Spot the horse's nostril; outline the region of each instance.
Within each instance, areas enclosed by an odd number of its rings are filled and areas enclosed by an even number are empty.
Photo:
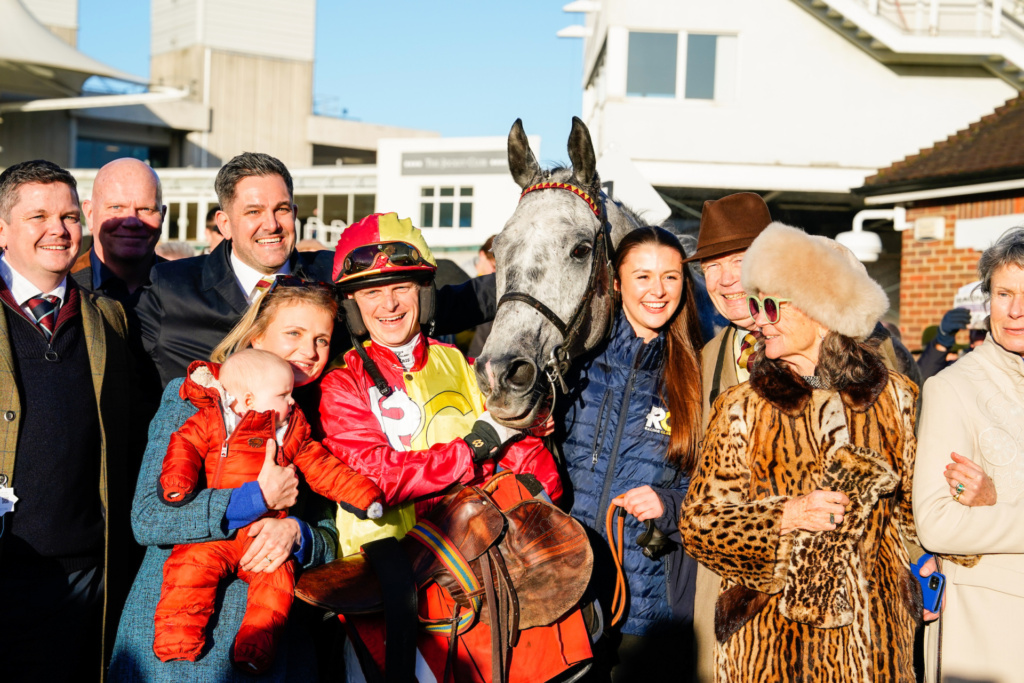
[[[506,375],[506,383],[514,387],[521,389],[527,389],[532,388],[536,377],[536,370],[534,364],[527,359],[516,359],[509,363],[508,369]]]

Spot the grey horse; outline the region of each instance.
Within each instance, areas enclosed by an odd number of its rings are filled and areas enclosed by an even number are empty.
[[[515,181],[524,191],[516,210],[494,242],[498,309],[490,335],[475,366],[480,389],[487,397],[488,410],[495,419],[509,427],[521,429],[536,425],[546,417],[562,377],[572,359],[596,347],[607,336],[614,307],[610,258],[623,236],[640,225],[636,217],[621,205],[605,197],[601,191],[594,150],[587,126],[575,116],[567,145],[571,167],[542,170],[530,148],[521,120],[515,121],[508,138],[509,167]],[[568,335],[561,327],[573,328]]]

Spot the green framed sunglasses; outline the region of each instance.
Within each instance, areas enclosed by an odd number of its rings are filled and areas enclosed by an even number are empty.
[[[775,297],[769,297],[759,298],[748,294],[747,299],[749,311],[752,318],[756,318],[759,313],[763,311],[766,318],[771,324],[778,323],[781,317],[781,305],[791,300]]]

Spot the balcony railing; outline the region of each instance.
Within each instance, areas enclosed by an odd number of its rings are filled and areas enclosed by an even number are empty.
[[[884,18],[908,35],[956,37],[1000,37],[1008,34],[1024,42],[1024,0],[856,0],[872,14]]]

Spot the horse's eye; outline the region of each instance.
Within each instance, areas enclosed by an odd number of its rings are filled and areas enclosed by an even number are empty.
[[[585,257],[591,253],[591,246],[586,243],[579,244],[572,250],[571,254],[572,258],[581,259]]]

